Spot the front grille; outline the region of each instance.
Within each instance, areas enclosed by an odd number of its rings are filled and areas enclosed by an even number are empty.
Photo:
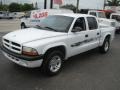
[[[4,47],[8,48],[7,49],[16,53],[21,53],[22,46],[19,44],[15,42],[11,41],[7,39],[3,39],[3,43]]]

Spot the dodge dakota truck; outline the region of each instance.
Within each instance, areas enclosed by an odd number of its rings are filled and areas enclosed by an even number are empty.
[[[67,60],[68,58],[86,51],[99,47],[101,53],[107,53],[109,50],[111,41],[114,39],[114,35],[115,29],[114,27],[109,27],[105,25],[99,25],[97,20],[95,16],[82,14],[59,14],[57,15],[53,15],[49,16],[42,21],[41,23],[34,28],[28,28],[23,30],[19,30],[12,32],[11,32],[6,35],[2,37],[2,44],[1,48],[4,55],[7,58],[11,61],[19,65],[30,68],[41,67],[41,70],[47,75],[54,75],[58,74],[61,70],[63,66],[63,61]]]

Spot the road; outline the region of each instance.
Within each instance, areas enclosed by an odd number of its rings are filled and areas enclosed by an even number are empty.
[[[8,20],[0,19],[0,32],[6,32],[13,31],[19,29],[20,29],[20,20],[18,19]]]
[[[116,37],[111,46],[111,47],[110,51],[106,54],[100,54],[97,49],[92,50],[87,52],[73,57],[69,59],[64,64],[64,66],[62,72],[58,75],[53,77],[49,77],[42,75],[41,71],[40,73],[40,68],[33,69],[29,69],[22,67],[19,66],[6,59],[0,51],[0,90],[120,90],[120,35],[116,35]],[[3,35],[8,32],[0,33],[0,36],[4,36]]]

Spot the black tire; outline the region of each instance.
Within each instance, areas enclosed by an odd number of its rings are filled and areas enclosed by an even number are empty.
[[[23,22],[21,25],[21,29],[23,29],[27,28],[25,24]]]
[[[120,29],[115,32],[118,34],[120,34]]]
[[[57,51],[59,50],[55,51],[52,51],[50,52],[46,55],[45,55],[43,63],[41,69],[42,67],[41,71],[42,69],[42,73],[48,76],[53,76],[57,74],[61,71],[63,63],[64,56],[61,51]],[[57,63],[58,67],[59,68],[55,70],[51,70],[54,69],[51,67],[55,67],[55,64]],[[58,59],[57,58],[61,60],[56,60],[54,59]],[[54,61],[58,61],[58,62],[52,62]]]
[[[111,38],[107,37],[106,38],[104,41],[103,45],[100,47],[99,48],[100,52],[103,53],[107,53],[109,51],[110,47],[110,39]]]

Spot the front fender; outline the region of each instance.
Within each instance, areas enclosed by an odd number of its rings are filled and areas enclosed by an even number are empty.
[[[66,53],[66,57],[65,58],[67,57],[67,46],[64,42],[60,42],[58,43],[53,43],[48,45],[43,48],[42,53],[43,54],[45,54],[49,49],[60,46],[64,46],[65,48]]]

